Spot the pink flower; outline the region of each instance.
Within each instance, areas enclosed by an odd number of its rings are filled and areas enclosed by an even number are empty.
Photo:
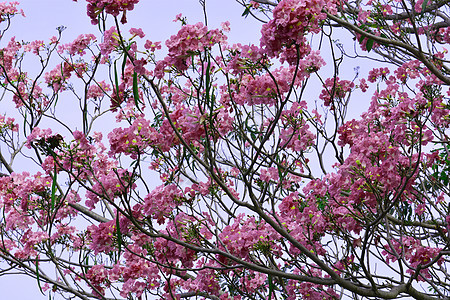
[[[134,70],[137,74],[141,75],[145,75],[147,71],[146,70],[144,66],[147,64],[147,61],[143,58],[139,59],[134,60]]]
[[[139,38],[144,38],[145,36],[145,35],[142,29],[140,28],[131,28],[129,31],[131,35],[141,37]]]
[[[45,81],[47,85],[53,88],[55,92],[61,91],[66,89],[66,85],[68,80],[71,76],[73,74],[71,73],[75,71],[75,65],[70,65],[69,63],[65,62],[63,63],[58,65],[52,70],[44,74]]]
[[[108,271],[107,271],[103,264],[101,265],[95,265],[90,268],[86,274],[86,277],[95,289],[93,289],[93,293],[95,294],[99,294],[98,296],[100,297],[104,295],[104,287],[108,287],[110,284],[108,280]]]
[[[15,1],[9,3],[5,2],[0,3],[0,23],[6,19],[5,16],[9,16],[8,17],[15,15],[20,14],[25,17],[25,15],[22,9],[20,10],[18,10],[16,6],[19,5],[19,2]]]
[[[111,86],[104,81],[101,81],[96,84],[89,86],[87,94],[87,99],[99,99],[104,97],[104,96],[108,94],[106,93],[111,91]]]
[[[273,181],[275,182],[279,181],[279,173],[277,168],[272,167],[270,168],[266,169],[268,170],[262,169],[261,172],[260,179],[265,182]]]
[[[415,4],[414,8],[417,13],[420,13],[422,10],[422,5],[423,7],[424,0],[419,0],[415,2]]]
[[[101,52],[102,55],[107,56],[115,50],[119,43],[118,42],[118,35],[117,30],[115,26],[112,26],[112,27],[104,32],[103,39],[103,43],[100,43],[99,45]]]
[[[7,129],[12,131],[14,132],[18,132],[19,125],[16,123],[14,123],[15,119],[10,117],[6,118],[6,116],[1,116],[0,114],[0,132],[3,130]]]
[[[46,139],[52,135],[52,130],[50,129],[41,129],[37,127],[35,127],[29,135],[28,135],[26,144],[24,145],[28,148],[31,149],[31,143],[39,138],[43,138]]]
[[[143,214],[148,215],[157,220],[159,224],[164,223],[165,218],[168,217],[174,208],[179,205],[183,203],[183,196],[182,191],[173,184],[165,186],[159,186],[144,198],[145,203],[141,207]]]
[[[302,49],[300,59],[309,52],[309,47],[305,47],[307,43],[304,36],[309,32],[319,33],[319,22],[325,18],[326,14],[322,13],[323,8],[329,6],[330,8],[335,5],[333,1],[313,0],[281,0],[273,11],[273,19],[263,25],[262,29],[261,46],[270,57],[279,57],[280,53],[287,50],[292,52],[291,56],[296,57],[297,52],[294,45],[298,46]],[[292,64],[295,60],[291,59],[287,60]]]
[[[206,48],[210,48],[216,44],[221,43],[225,43],[227,38],[219,29],[210,30],[202,23],[200,22],[194,25],[184,25],[177,34],[172,36],[166,42],[169,52],[168,56],[166,60],[169,65],[172,65],[181,71],[187,70],[191,60],[189,58],[199,51],[202,51]]]
[[[368,18],[369,17],[371,12],[369,11],[365,11],[361,9],[359,10],[361,11],[359,11],[357,20],[362,23],[366,23]]]
[[[44,46],[44,42],[41,40],[35,40],[24,46],[24,50],[27,51],[32,52],[37,55],[39,54],[39,50],[40,52]]]
[[[152,42],[149,40],[148,39],[144,45],[144,48],[150,50],[151,52],[155,52],[157,50],[161,49],[161,42]]]
[[[259,8],[260,4],[260,3],[254,1],[250,1],[250,5],[254,8],[256,9]]]
[[[338,100],[345,101],[345,98],[348,94],[354,87],[354,83],[350,81],[346,80],[340,80],[338,76],[334,78],[329,78],[325,80],[324,88],[319,96],[320,99],[324,100],[324,105],[333,107],[334,105],[333,100]]]
[[[176,22],[183,19],[182,14],[180,13],[178,14],[177,14],[173,20],[173,22]]]
[[[228,21],[224,22],[222,22],[221,25],[223,31],[228,32],[230,31],[230,22]]]
[[[104,253],[108,254],[116,249],[114,238],[114,234],[116,230],[115,225],[117,221],[113,220],[106,223],[100,223],[99,226],[95,225],[88,226],[87,231],[90,235],[92,241],[89,246],[93,250],[95,254]]]
[[[81,34],[71,43],[66,44],[58,46],[58,52],[61,53],[64,51],[67,51],[69,55],[73,56],[78,54],[78,55],[82,56],[86,54],[85,50],[88,48],[91,43],[96,41],[96,37],[92,34]]]
[[[360,80],[359,88],[360,88],[362,92],[366,92],[368,88],[368,86],[365,79],[363,78],[361,79]]]
[[[421,215],[425,212],[426,208],[426,207],[425,203],[424,203],[417,205],[415,209],[415,213],[420,216]]]
[[[134,9],[134,5],[140,1],[138,0],[87,0],[88,3],[87,8],[87,14],[91,19],[91,23],[94,25],[98,24],[98,15],[103,11],[114,16],[118,16],[122,12],[130,11]],[[126,23],[126,19],[122,18],[122,23]]]

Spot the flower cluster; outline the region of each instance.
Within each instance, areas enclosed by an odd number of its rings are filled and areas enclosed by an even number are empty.
[[[108,277],[108,272],[104,265],[94,265],[87,271],[86,276],[86,277],[91,284],[92,285],[94,294],[98,295],[99,296],[104,295],[104,289],[103,284],[107,287],[109,286]]]
[[[231,46],[225,47],[229,54],[229,59],[224,69],[234,75],[249,73],[251,74],[257,70],[263,69],[261,68],[266,65],[268,61],[264,55],[259,47],[254,45],[248,45],[236,44]]]
[[[101,223],[97,226],[98,225],[92,225],[87,228],[87,231],[92,241],[90,244],[90,248],[93,250],[95,254],[102,253],[109,253],[116,249],[117,245],[115,237],[116,227],[116,222],[117,221],[113,220],[105,223]]]
[[[384,245],[385,250],[382,253],[386,258],[387,263],[394,262],[398,260],[404,259],[410,263],[409,268],[407,272],[413,276],[418,270],[420,275],[417,279],[424,282],[426,278],[430,278],[430,274],[428,268],[422,268],[438,256],[442,249],[434,247],[423,246],[420,241],[411,237],[405,237],[398,240],[392,239],[389,243]],[[441,265],[444,259],[440,259],[436,262]]]
[[[125,153],[133,158],[137,157],[138,153],[142,153],[150,147],[157,149],[164,152],[169,151],[172,147],[181,144],[168,119],[164,119],[157,127],[151,125],[150,121],[143,118],[136,118],[130,127],[126,128],[115,128],[108,136],[111,147],[110,155]],[[205,136],[205,128],[208,129],[209,125],[209,120],[201,114],[198,108],[192,110],[183,104],[178,104],[169,115],[171,120],[180,134],[187,143],[196,143]],[[232,118],[226,109],[222,108],[217,111],[217,115],[221,119],[215,118],[213,121],[220,134],[225,135],[232,129]]]
[[[234,100],[234,102],[240,105],[254,105],[263,104],[271,106],[282,101],[284,95],[290,91],[292,82],[298,87],[302,78],[308,73],[298,72],[298,77],[294,78],[295,71],[295,67],[280,67],[272,72],[271,74],[254,75],[248,74],[242,76],[239,84],[232,84],[233,89],[231,94]]]
[[[17,7],[18,4],[19,6],[19,2],[15,1],[11,2],[8,2],[10,3],[4,2],[0,3],[0,23],[8,18],[15,15],[20,14],[25,17],[25,15],[22,9],[19,10]]]
[[[349,94],[355,86],[353,82],[346,80],[340,80],[338,76],[334,78],[329,78],[325,80],[324,87],[319,97],[323,101],[325,106],[331,106],[333,109],[335,105],[334,100],[345,102],[345,99]]]
[[[74,72],[79,76],[84,73],[86,69],[86,65],[84,63],[70,64],[66,62],[58,65],[52,70],[44,74],[45,81],[49,87],[52,87],[55,92],[58,92],[66,89],[67,87],[66,85],[73,72]]]
[[[24,51],[31,52],[35,54],[36,55],[38,55],[40,50],[41,51],[44,47],[44,41],[40,40],[34,40],[36,41],[32,41],[29,43],[24,45]]]
[[[308,282],[300,282],[296,280],[288,280],[287,289],[288,296],[285,300],[306,299],[313,299],[330,300],[339,299],[339,294],[335,293],[337,292],[331,288],[324,289],[321,285]],[[297,274],[301,273],[306,274],[311,277],[319,278],[323,277],[322,271],[318,268],[311,268],[308,270],[295,270],[294,273]]]
[[[44,139],[44,142],[52,136],[52,131],[50,128],[44,129],[40,129],[39,127],[35,127],[32,131],[28,136],[27,139],[27,143],[24,145],[31,150],[32,144],[34,141],[38,141],[40,139]]]
[[[271,251],[271,253],[276,254],[279,249],[276,241],[280,238],[277,232],[273,228],[263,221],[258,221],[253,217],[247,217],[243,214],[239,214],[232,224],[225,227],[219,235],[221,242],[226,249],[226,251],[241,258],[250,259],[250,256],[253,251]],[[226,262],[227,258],[221,257],[220,259]]]
[[[140,1],[138,0],[87,0],[88,3],[87,8],[87,14],[91,19],[91,23],[94,25],[98,24],[98,17],[100,13],[104,11],[105,13],[110,14],[116,17],[122,12],[130,11],[134,9],[134,5]],[[124,16],[121,21],[126,24],[126,19]]]
[[[58,46],[58,52],[62,54],[65,50],[71,56],[79,55],[82,56],[86,54],[86,50],[89,46],[92,43],[96,41],[96,39],[95,35],[91,34],[81,34],[71,43],[66,44]]]
[[[144,198],[144,203],[140,209],[144,215],[150,216],[154,219],[160,224],[164,223],[166,217],[170,215],[175,207],[183,203],[183,195],[181,190],[174,184],[170,184],[165,186],[159,186]]]
[[[306,150],[309,146],[313,145],[315,139],[315,135],[308,130],[309,126],[303,118],[302,113],[303,110],[306,110],[306,102],[303,101],[299,103],[295,102],[291,107],[291,108],[282,112],[283,127],[280,133],[281,147],[284,148],[290,149],[295,152],[300,152]]]
[[[270,57],[277,57],[286,49],[291,52],[294,52],[288,56],[302,58],[310,51],[305,36],[308,32],[318,33],[319,29],[319,22],[325,19],[326,15],[321,11],[327,5],[327,1],[317,0],[283,0],[273,9],[273,18],[267,23],[263,25],[262,29],[261,46]],[[295,62],[295,59],[287,59],[290,63]],[[300,48],[298,56],[296,46]]]
[[[227,38],[220,29],[209,29],[202,23],[200,22],[193,25],[188,24],[183,26],[176,35],[171,36],[166,42],[169,52],[167,57],[156,65],[156,69],[159,70],[163,69],[167,66],[172,66],[181,71],[187,70],[190,64],[190,57],[206,49],[211,49],[216,44],[226,42]],[[163,73],[155,71],[158,77],[162,77]]]
[[[14,123],[15,119],[10,117],[2,116],[0,114],[0,133],[1,135],[4,131],[5,130],[10,130],[14,132],[17,132],[19,127],[17,123]]]
[[[86,96],[87,99],[100,99],[104,97],[105,97],[106,94],[111,91],[111,86],[107,83],[105,81],[101,81],[96,84],[93,84],[89,86]]]
[[[107,56],[113,52],[117,47],[119,45],[117,29],[114,25],[112,27],[104,32],[103,37],[103,42],[99,44],[100,51],[103,56]]]
[[[179,244],[161,237],[156,239],[156,240],[153,244],[155,251],[154,255],[158,261],[166,265],[172,266],[191,267],[193,266],[196,259],[196,251],[186,248]],[[201,234],[205,234],[208,229],[203,224],[199,224],[192,216],[189,216],[184,213],[180,212],[175,217],[173,220],[168,222],[165,230],[162,230],[162,233],[189,243],[194,242],[198,244],[199,242],[197,237]],[[207,234],[206,236],[211,236],[211,234]]]
[[[13,80],[18,78],[18,73],[14,65],[14,62],[18,56],[19,50],[23,47],[20,43],[15,40],[15,37],[12,37],[8,43],[6,47],[1,49],[0,62],[3,66],[0,73],[7,83],[7,77]]]
[[[122,169],[117,170],[112,170],[107,173],[99,172],[96,175],[97,181],[91,188],[87,193],[86,198],[87,196],[86,204],[89,208],[94,209],[96,204],[100,201],[99,195],[102,195],[102,198],[106,198],[110,201],[112,201],[121,195],[126,194],[133,186],[129,171]]]

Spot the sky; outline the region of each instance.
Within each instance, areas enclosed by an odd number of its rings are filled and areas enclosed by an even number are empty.
[[[81,33],[93,33],[97,35],[98,31],[97,26],[91,25],[90,20],[86,14],[86,2],[82,0],[75,2],[71,0],[22,0],[20,7],[24,10],[26,17],[17,16],[13,19],[12,26],[7,35],[1,42],[0,48],[5,46],[11,36],[16,36],[16,40],[21,41],[43,40],[48,41],[50,37],[58,34],[56,28],[62,25],[67,28],[63,31],[62,43],[69,43]],[[204,20],[202,9],[198,0],[141,0],[134,10],[127,14],[128,22],[127,26],[131,27],[142,28],[146,35],[145,39],[164,42],[180,28],[180,24],[172,21],[178,13],[182,13],[187,18],[189,23],[193,24]],[[220,24],[225,21],[231,21],[231,31],[229,35],[229,43],[239,43],[246,44],[250,43],[259,44],[260,23],[250,17],[246,18],[241,17],[244,8],[233,0],[205,0],[207,6],[208,24],[210,28],[220,28]],[[23,276],[12,275],[14,276],[0,277],[0,283],[1,299],[27,300],[31,299],[35,300],[48,299],[48,295],[44,296],[40,293],[36,280]],[[347,70],[349,75],[347,79],[352,79],[354,74],[353,69],[355,65],[350,65]]]
[[[82,0],[75,2],[71,0],[21,0],[19,7],[24,10],[26,17],[17,16],[13,18],[11,27],[1,42],[0,48],[5,47],[10,37],[15,36],[17,41],[26,41],[41,40],[48,41],[50,37],[58,35],[56,28],[62,25],[67,28],[63,31],[62,42],[67,43],[75,39],[81,33],[93,33],[97,35],[98,31],[97,26],[91,25],[90,20],[86,13],[86,2]],[[177,32],[180,26],[180,22],[176,23],[172,21],[178,13],[182,13],[187,18],[189,23],[193,24],[200,21],[204,22],[203,12],[198,0],[141,0],[132,12],[127,13],[129,26],[143,29],[146,34],[145,38],[154,41],[164,41]],[[241,15],[244,9],[234,0],[206,0],[208,23],[209,28],[220,28],[220,24],[225,21],[230,21],[231,27],[229,38],[229,43],[259,43],[260,23],[251,18],[244,19]],[[49,299],[48,295],[44,296],[40,292],[36,280],[22,275],[11,275],[7,276],[0,276],[0,287],[1,299],[28,300],[38,300]]]

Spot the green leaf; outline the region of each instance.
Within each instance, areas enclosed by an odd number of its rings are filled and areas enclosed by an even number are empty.
[[[56,164],[55,164],[53,177],[52,178],[51,196],[51,211],[53,212],[55,206],[56,198],[56,185],[57,175],[56,168]]]
[[[444,172],[441,172],[441,179],[444,185],[447,186],[449,183],[449,179],[448,175],[446,171],[442,171]]]
[[[242,16],[246,18],[249,14],[250,13],[250,9],[251,5],[247,5],[246,8],[243,13]]]
[[[359,43],[362,44],[363,40],[364,42],[365,36],[363,35],[361,35],[359,39]]]
[[[100,32],[103,32],[101,27],[101,23],[100,14],[98,14],[97,17],[98,24],[98,28]]]
[[[135,71],[133,74],[133,93],[134,101],[135,105],[142,114],[141,108],[140,110],[139,106],[140,101],[139,97],[138,82],[137,74]]]
[[[366,44],[366,48],[368,52],[370,52],[374,44],[374,40],[370,39],[369,38]]]
[[[90,256],[86,255],[85,264],[86,268],[85,266],[85,273],[87,273],[89,269],[88,265],[89,267],[89,257]]]
[[[112,99],[114,100],[112,101],[118,101],[119,95],[119,84],[117,68],[116,61],[114,63],[114,72],[115,78],[116,94],[117,100]]]
[[[205,80],[206,92],[206,99],[210,109],[210,114],[214,113],[213,112],[213,104],[209,102],[210,98],[210,76],[211,78],[210,69],[210,65],[211,65],[209,57],[208,58],[208,62],[206,70]]]
[[[25,112],[23,120],[23,128],[26,128],[27,114],[27,110],[24,110]]]
[[[422,4],[422,14],[425,9],[428,3],[428,0],[424,0],[424,2]]]
[[[35,262],[36,270],[36,277],[39,289],[42,294],[45,295],[45,294],[42,289],[40,281],[39,268],[39,262],[37,257]]]
[[[116,224],[116,229],[118,244],[118,253],[117,260],[119,260],[121,254],[122,246],[122,236],[120,228],[119,215],[119,211],[117,211]]]
[[[269,285],[269,289],[268,300],[271,300],[272,295],[274,288],[273,279],[271,274],[269,274],[268,277]]]
[[[125,71],[127,56],[125,52],[124,56],[124,58],[122,64],[122,74],[126,73],[125,72]],[[127,49],[125,51],[129,52],[127,50]]]
[[[282,181],[284,177],[283,175],[283,171],[281,167],[281,163],[283,162],[280,162],[279,155],[277,154],[276,158],[277,164],[278,162],[277,167],[278,173],[280,182]]]
[[[55,96],[55,101],[54,99],[53,107],[56,108],[56,104],[58,103],[59,95],[59,94],[58,92]]]

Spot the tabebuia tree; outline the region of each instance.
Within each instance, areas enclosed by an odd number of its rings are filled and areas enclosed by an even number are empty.
[[[447,48],[450,42],[450,8],[448,0],[371,0],[367,1],[325,0],[240,1],[244,16],[262,21],[260,43],[255,45],[227,43],[228,21],[217,29],[176,16],[181,28],[165,41],[154,41],[126,13],[144,4],[136,0],[87,0],[87,9],[95,34],[82,33],[73,42],[65,43],[62,34],[44,41],[5,40],[5,31],[12,29],[22,13],[18,2],[0,3],[1,23],[0,77],[2,94],[0,124],[0,158],[3,172],[0,178],[1,223],[0,228],[1,274],[27,274],[35,279],[42,294],[81,299],[297,299],[448,299],[450,295],[450,174],[450,91],[450,62]],[[356,60],[367,68],[355,72],[342,70]],[[347,113],[356,106],[364,107],[362,115]]]

